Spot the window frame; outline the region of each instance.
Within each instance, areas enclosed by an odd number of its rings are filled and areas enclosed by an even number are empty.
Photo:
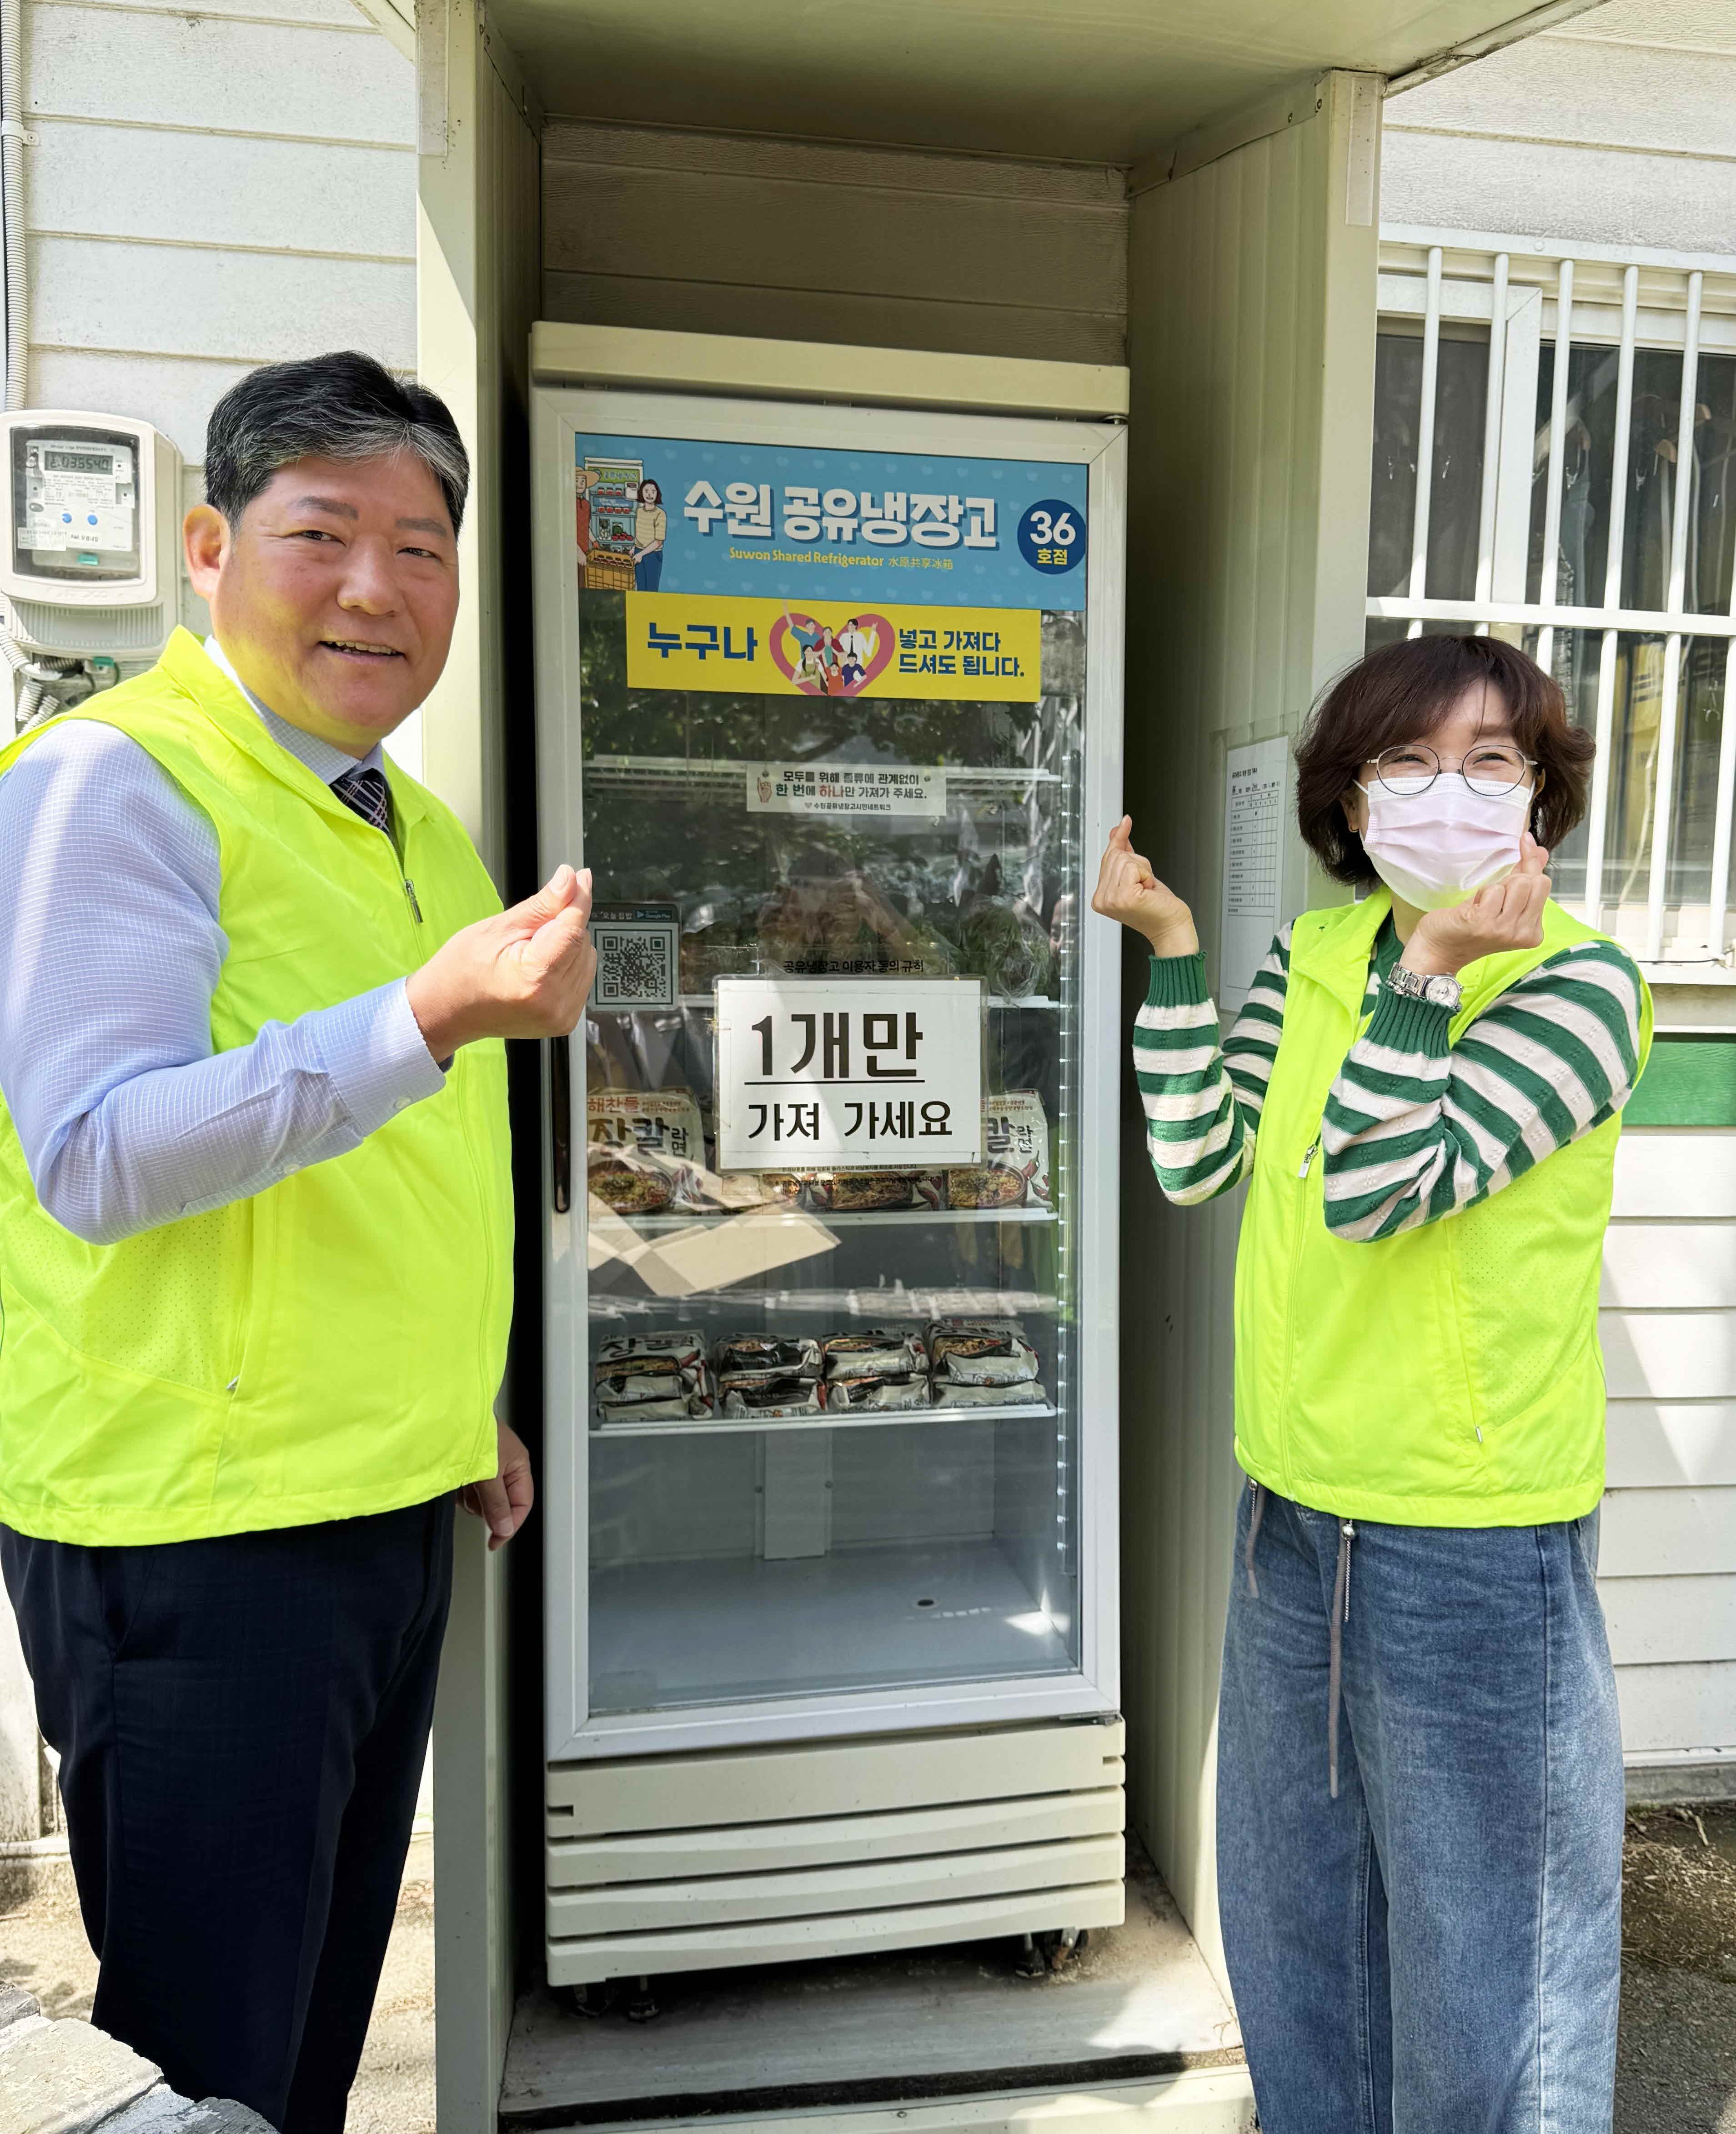
[[[1382,230],[1377,308],[1382,329],[1413,329],[1420,323],[1422,355],[1418,461],[1409,587],[1402,594],[1368,595],[1369,621],[1405,621],[1412,637],[1426,622],[1465,625],[1518,640],[1527,629],[1538,631],[1536,657],[1550,667],[1557,630],[1581,630],[1600,638],[1595,736],[1598,745],[1587,818],[1584,894],[1564,902],[1593,925],[1604,924],[1618,640],[1626,635],[1663,640],[1663,710],[1651,792],[1674,793],[1682,709],[1685,647],[1707,639],[1726,645],[1717,804],[1704,939],[1682,935],[1680,908],[1666,898],[1676,809],[1651,809],[1643,941],[1634,944],[1652,982],[1736,985],[1736,944],[1731,943],[1732,814],[1736,814],[1736,616],[1690,612],[1685,606],[1691,483],[1676,485],[1664,607],[1627,608],[1620,604],[1627,499],[1623,482],[1612,483],[1604,600],[1595,606],[1528,598],[1541,350],[1555,350],[1543,531],[1545,582],[1559,534],[1569,363],[1572,345],[1607,345],[1619,354],[1613,466],[1628,463],[1635,355],[1642,349],[1677,353],[1681,360],[1677,465],[1692,456],[1700,360],[1705,353],[1736,355],[1736,259],[1579,244],[1557,248],[1534,238],[1391,226]],[[1434,486],[1435,391],[1442,326],[1479,326],[1488,333],[1488,383],[1474,594],[1468,599],[1429,598],[1424,593]],[[1677,931],[1666,949],[1666,920],[1677,910]]]

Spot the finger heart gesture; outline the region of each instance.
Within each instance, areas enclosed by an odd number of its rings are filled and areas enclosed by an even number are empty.
[[[1527,831],[1523,833],[1519,867],[1506,880],[1485,886],[1462,905],[1425,915],[1415,929],[1412,943],[1426,954],[1430,967],[1453,975],[1467,964],[1487,956],[1536,948],[1542,943],[1544,912],[1552,886],[1546,868],[1549,854]]]

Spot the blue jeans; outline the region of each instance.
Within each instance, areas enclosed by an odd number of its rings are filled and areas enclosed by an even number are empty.
[[[1250,1579],[1245,1561],[1255,1489],[1243,1490],[1221,1680],[1217,1808],[1221,1913],[1227,1958],[1265,2134],[1608,2134],[1611,2122],[1619,1982],[1623,1778],[1613,1675],[1594,1584],[1598,1517],[1539,1527],[1450,1529],[1357,1523],[1346,1537],[1337,1518],[1265,1492]],[[1347,1615],[1340,1608],[1342,1676],[1336,1799],[1329,1789],[1328,1732],[1333,1602],[1347,1575]]]

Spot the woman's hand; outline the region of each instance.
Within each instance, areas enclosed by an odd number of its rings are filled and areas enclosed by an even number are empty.
[[[1189,906],[1154,876],[1149,863],[1131,847],[1131,817],[1124,816],[1112,832],[1101,863],[1099,882],[1091,900],[1092,910],[1143,934],[1158,957],[1167,958],[1197,954],[1199,942]]]
[[[1519,868],[1502,882],[1486,886],[1462,905],[1421,916],[1400,958],[1405,968],[1424,975],[1455,976],[1466,965],[1489,955],[1534,948],[1541,944],[1543,910],[1552,886],[1545,870],[1549,856],[1527,829],[1522,835]]]

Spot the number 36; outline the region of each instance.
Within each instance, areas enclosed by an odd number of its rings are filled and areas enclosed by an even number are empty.
[[[1039,509],[1032,514],[1031,523],[1032,538],[1040,546],[1059,545],[1070,548],[1077,539],[1077,527],[1070,513],[1064,510],[1052,524],[1050,513]]]

